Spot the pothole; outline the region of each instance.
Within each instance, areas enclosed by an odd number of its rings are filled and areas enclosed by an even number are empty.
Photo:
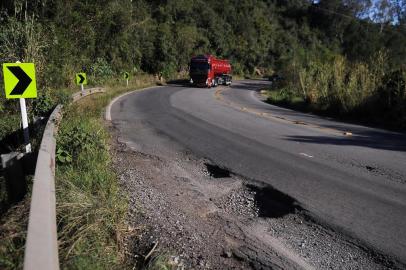
[[[294,124],[301,125],[306,125],[308,124],[302,121],[293,121]]]
[[[220,167],[216,165],[213,165],[208,163],[204,163],[211,177],[216,178],[226,178],[230,177],[230,171],[229,171],[226,169]]]
[[[252,184],[243,184],[239,189],[234,190],[226,197],[218,201],[219,207],[228,212],[239,216],[267,218],[280,218],[290,214],[296,214],[302,211],[303,209],[296,200],[285,194],[269,186],[260,187]]]
[[[269,186],[263,187],[259,187],[251,184],[247,184],[246,187],[255,194],[254,197],[255,204],[258,209],[258,216],[266,218],[279,218],[291,213],[296,213],[303,210],[295,199]]]
[[[366,166],[366,168],[367,170],[372,172],[377,171],[377,168],[370,166]]]

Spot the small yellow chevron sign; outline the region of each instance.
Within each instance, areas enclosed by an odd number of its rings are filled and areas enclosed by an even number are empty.
[[[77,73],[76,76],[76,84],[79,85],[87,85],[87,80],[86,73]]]

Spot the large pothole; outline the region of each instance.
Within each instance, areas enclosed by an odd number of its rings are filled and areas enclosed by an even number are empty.
[[[255,204],[258,210],[258,216],[266,218],[277,218],[282,217],[288,214],[303,210],[299,205],[297,201],[291,197],[269,186],[261,187],[256,186],[251,184],[246,184],[247,189],[255,194],[254,198]]]
[[[207,163],[204,163],[204,166],[205,164],[207,170],[211,177],[216,178],[226,178],[230,177],[230,171],[224,168],[219,167],[219,166]]]

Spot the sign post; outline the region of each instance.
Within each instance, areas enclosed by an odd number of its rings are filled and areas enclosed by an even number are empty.
[[[76,84],[80,86],[82,93],[84,92],[84,85],[87,85],[87,78],[86,73],[77,73],[75,77],[76,77]]]
[[[37,98],[37,91],[35,73],[35,65],[32,63],[18,63],[7,63],[3,64],[3,71],[6,99],[19,99],[22,119],[22,125],[24,137],[25,149],[26,153],[31,153],[31,145],[29,140],[28,119],[25,98]]]
[[[22,120],[22,124],[24,139],[26,153],[30,153],[31,151],[31,146],[29,138],[28,119],[27,114],[25,98],[20,98],[19,101],[20,101],[20,105]]]
[[[124,78],[126,81],[127,88],[129,85],[129,73],[128,72],[124,72]]]

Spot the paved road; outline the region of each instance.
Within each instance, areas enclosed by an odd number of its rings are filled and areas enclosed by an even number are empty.
[[[321,221],[382,252],[406,264],[406,136],[365,127],[341,123],[307,114],[300,113],[266,104],[260,101],[257,89],[264,86],[266,81],[236,81],[231,88],[198,89],[172,85],[130,94],[114,103],[111,110],[112,119],[122,138],[138,149],[157,153],[166,147],[183,147],[202,157],[206,157],[214,162],[248,178],[266,183],[297,200],[301,206]],[[353,136],[345,136],[343,132],[351,132]]]

